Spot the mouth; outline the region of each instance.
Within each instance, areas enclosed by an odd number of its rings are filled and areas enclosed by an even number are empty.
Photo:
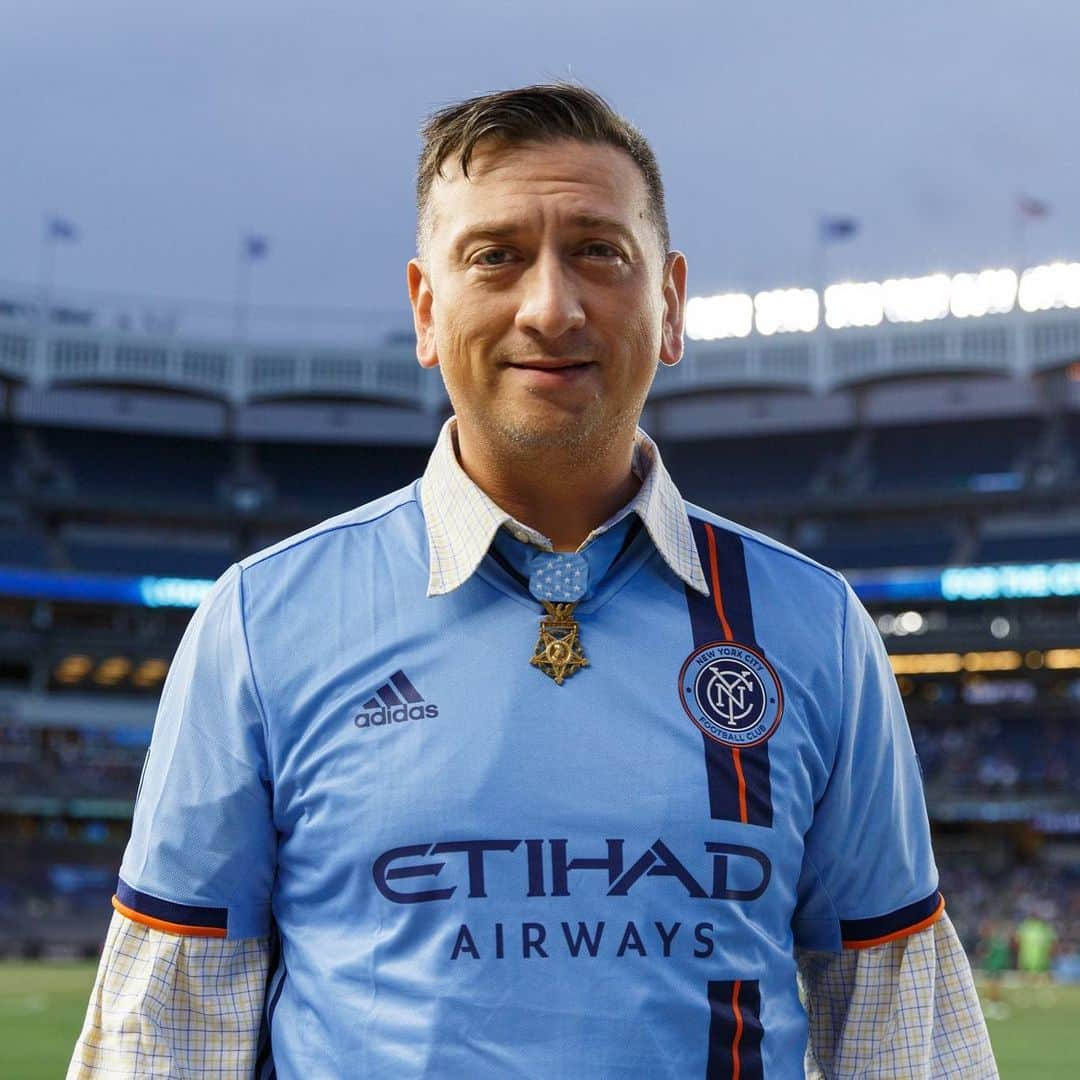
[[[516,362],[509,362],[508,366],[524,370],[547,372],[563,372],[582,369],[592,366],[592,362],[566,358]]]
[[[570,359],[547,359],[507,364],[508,368],[519,373],[513,377],[521,380],[530,392],[568,388],[580,384],[584,386],[591,380],[591,372],[598,366],[593,362]]]

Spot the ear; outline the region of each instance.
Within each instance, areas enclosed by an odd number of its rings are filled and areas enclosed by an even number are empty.
[[[416,340],[416,355],[421,367],[432,368],[438,365],[433,309],[433,294],[427,274],[420,259],[411,259],[407,267],[407,278],[410,301],[412,307]]]
[[[669,252],[665,260],[663,289],[664,309],[660,361],[669,366],[677,365],[683,354],[683,337],[686,301],[687,263],[685,256],[680,252]]]

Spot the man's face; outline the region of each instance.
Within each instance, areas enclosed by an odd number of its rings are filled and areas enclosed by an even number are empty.
[[[634,161],[618,148],[569,140],[508,146],[493,142],[477,146],[467,180],[456,163],[447,163],[431,191],[424,257],[409,264],[409,285],[418,339],[417,354],[423,367],[440,366],[463,436],[483,440],[497,455],[544,449],[604,450],[615,440],[631,438],[659,360],[673,365],[681,356],[686,270],[682,255],[662,253],[658,232],[649,215],[646,184]]]

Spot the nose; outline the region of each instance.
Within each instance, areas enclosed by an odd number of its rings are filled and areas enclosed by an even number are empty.
[[[574,278],[556,254],[545,254],[534,263],[520,279],[523,292],[515,320],[518,329],[551,340],[558,339],[568,332],[582,328],[585,324],[585,314]]]

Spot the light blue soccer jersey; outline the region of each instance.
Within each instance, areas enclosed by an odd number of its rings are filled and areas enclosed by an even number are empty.
[[[840,576],[771,541],[687,504],[709,596],[684,585],[631,514],[585,549],[588,586],[575,612],[587,665],[559,685],[531,663],[542,611],[527,587],[536,551],[503,530],[475,573],[445,595],[426,596],[430,558],[418,482],[242,561],[223,576],[191,620],[166,682],[118,891],[118,909],[158,928],[236,938],[274,933],[279,946],[267,990],[268,1034],[257,1069],[259,1076],[407,1078],[802,1078],[808,1024],[797,993],[793,945],[829,950],[875,943],[929,924],[941,908],[920,779],[897,688],[876,628]]]

